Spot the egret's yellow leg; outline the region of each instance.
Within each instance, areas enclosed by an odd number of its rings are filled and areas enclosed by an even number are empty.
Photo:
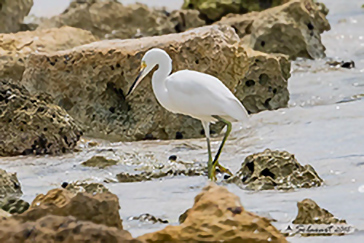
[[[212,163],[212,168],[214,175],[216,172],[216,167],[223,173],[227,173],[232,176],[232,174],[229,169],[226,168],[221,165],[220,165],[219,161],[218,161],[224,145],[232,129],[232,123],[218,116],[212,116],[215,118],[222,122],[223,122],[227,125],[227,129],[223,139],[216,155]]]
[[[202,124],[204,129],[207,142],[208,154],[208,178],[212,180],[216,180],[215,169],[213,169],[213,163],[211,150],[210,139],[210,126],[209,128],[210,123],[208,122],[202,121]]]

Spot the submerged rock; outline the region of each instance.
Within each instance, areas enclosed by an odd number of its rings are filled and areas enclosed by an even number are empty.
[[[35,154],[57,154],[69,151],[74,148],[82,133],[74,121],[63,108],[46,102],[40,97],[31,96],[25,88],[16,84],[11,80],[0,80],[0,132],[1,136],[0,143],[0,156],[7,156]]]
[[[259,11],[282,4],[287,2],[290,0],[262,0],[258,1],[254,0],[184,0],[184,4],[183,4],[182,8],[187,9],[195,9],[199,11],[203,17],[205,19],[209,22],[213,22],[218,20],[222,17],[230,13],[241,14],[253,11]]]
[[[0,11],[1,9],[0,20],[0,33],[7,33],[16,32],[20,30],[21,28],[21,23],[22,23],[25,16],[27,16],[31,9],[33,5],[33,0],[2,0],[1,2],[1,6]]]
[[[17,178],[17,174],[15,173],[11,173],[7,172],[4,170],[0,169],[0,200],[2,200],[7,197],[20,197],[22,194],[21,185],[18,179]]]
[[[25,67],[26,61],[30,53],[37,52],[50,52],[68,49],[73,47],[92,42],[97,40],[89,31],[68,27],[63,27],[61,28],[57,28],[42,30],[19,32],[15,34],[0,34],[0,52],[1,56],[0,63],[0,78],[11,78],[15,80],[21,80]]]
[[[110,166],[115,165],[119,162],[117,161],[112,159],[108,159],[102,156],[94,156],[88,160],[81,163],[83,166],[92,167],[97,167],[102,169]]]
[[[325,57],[325,48],[321,41],[321,34],[325,31],[330,30],[330,25],[324,14],[320,10],[317,5],[310,0],[293,0],[283,5],[260,12],[255,12],[243,15],[229,15],[223,18],[218,24],[228,24],[234,28],[244,44],[256,50],[268,53],[281,53],[287,55],[292,59],[300,57],[316,59]]]
[[[19,198],[15,197],[7,197],[3,200],[0,200],[0,208],[5,211],[10,213],[11,214],[20,214],[26,211],[29,207],[30,206],[29,203]]]
[[[180,161],[175,161],[171,160],[165,163],[160,163],[155,166],[152,165],[147,167],[140,168],[134,173],[122,172],[116,175],[119,182],[137,182],[144,181],[161,178],[181,175],[190,176],[196,176],[205,175],[207,171],[205,164],[197,163],[188,163]],[[144,170],[141,173],[140,170]]]
[[[69,191],[70,191],[75,194],[79,193],[80,192],[85,192],[91,194],[106,193],[110,192],[103,184],[97,183],[89,183],[85,181],[75,181],[77,182],[67,183],[64,188]]]
[[[235,195],[231,193],[225,188],[212,183],[205,187],[202,192],[195,197],[194,206],[188,212],[186,218],[182,224],[178,226],[169,226],[159,231],[143,235],[137,238],[147,242],[254,242],[258,243],[269,242],[287,242],[283,235],[266,219],[258,216],[245,210],[241,204],[239,198]]]
[[[242,187],[252,190],[267,190],[271,189],[288,190],[298,188],[307,188],[321,186],[323,182],[312,166],[308,165],[303,166],[299,164],[294,155],[284,151],[272,151],[267,148],[264,152],[258,153],[248,156],[242,164],[240,170],[232,177],[227,180],[229,182],[233,182]]]
[[[149,74],[132,95],[126,99],[125,95],[138,73],[142,56],[148,50],[154,47],[158,47],[166,50],[173,60],[173,70],[191,69],[211,74],[223,81],[228,88],[236,93],[240,81],[244,79],[251,68],[256,71],[254,58],[247,55],[247,48],[239,44],[239,38],[232,27],[214,25],[203,27],[177,34],[155,37],[148,37],[135,40],[114,40],[97,42],[70,50],[58,52],[51,54],[34,54],[30,56],[22,81],[32,93],[45,92],[52,96],[57,104],[61,105],[76,119],[85,126],[88,135],[112,140],[125,141],[141,140],[146,138],[167,139],[175,138],[177,132],[182,133],[184,138],[201,137],[202,124],[198,120],[185,116],[171,113],[159,105],[153,93]],[[253,101],[260,103],[251,112],[255,112],[265,108],[260,104],[265,104],[267,99],[271,98],[266,109],[286,107],[288,98],[287,83],[284,78],[275,78],[279,76],[283,69],[287,69],[287,63],[280,61],[281,66],[277,62],[272,65],[277,68],[276,72],[271,71],[269,75],[274,73],[275,77],[270,77],[275,82],[267,82],[257,96],[254,89],[247,89],[241,97],[255,96],[254,100],[248,100],[250,107],[254,107]],[[220,123],[211,129],[219,132],[222,127]],[[273,58],[265,57],[260,59],[269,63]],[[275,97],[282,97],[277,99],[273,98],[272,90],[276,90]],[[287,77],[287,74],[282,74],[283,77]]]
[[[178,10],[174,11],[170,14],[164,10],[150,8],[146,5],[138,3],[129,5],[124,5],[118,1],[110,0],[106,1],[99,0],[95,1],[73,1],[67,9],[62,14],[53,17],[40,23],[38,29],[46,29],[52,27],[71,26],[91,31],[96,36],[102,39],[119,39],[138,38],[146,36],[152,36],[172,33],[181,32],[189,28],[202,26],[206,23],[198,17],[199,13],[193,10],[188,11],[184,10]]]
[[[150,214],[146,213],[136,217],[130,217],[129,220],[136,220],[142,222],[149,222],[154,224],[157,223],[161,223],[166,224],[170,222],[167,220],[163,220],[165,219],[158,218]]]
[[[36,197],[27,211],[20,215],[14,215],[15,219],[21,222],[35,221],[47,215],[66,216],[72,216],[81,221],[91,221],[94,223],[122,229],[122,221],[119,214],[119,201],[116,195],[107,192],[103,193],[99,193],[94,195],[86,193],[80,193],[74,194],[70,191],[63,189],[54,189],[49,191],[46,195],[41,194]]]
[[[7,218],[0,217],[0,242],[8,243],[31,242],[43,243],[48,242],[62,242],[66,243],[75,242],[109,242],[142,243],[138,240],[134,239],[128,231],[123,230],[113,227],[102,225],[87,221],[83,221],[71,216],[64,216],[48,215],[41,218],[32,220],[27,222],[20,222],[13,217]]]

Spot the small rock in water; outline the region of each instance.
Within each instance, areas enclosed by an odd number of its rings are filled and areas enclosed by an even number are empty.
[[[176,139],[183,139],[183,134],[180,132],[176,132]]]
[[[355,68],[355,64],[354,61],[350,60],[352,61],[340,61],[342,62],[336,61],[328,61],[327,64],[333,67],[340,67],[349,69],[354,68]]]
[[[176,161],[177,160],[177,156],[175,155],[171,155],[169,158],[170,161]]]
[[[226,181],[235,183],[240,186],[252,190],[267,190],[271,189],[288,190],[296,188],[307,188],[321,186],[323,182],[312,166],[308,165],[302,166],[296,159],[294,155],[284,151],[273,151],[266,149],[265,151],[248,156],[242,164],[240,169],[235,176],[227,179]]]
[[[92,167],[97,167],[102,169],[107,167],[109,166],[116,165],[118,161],[112,159],[108,159],[102,156],[95,156],[90,159],[84,162],[82,162],[82,165]]]
[[[61,186],[62,188],[66,188],[69,184],[68,182],[63,182]]]
[[[130,217],[129,220],[139,220],[141,222],[150,222],[154,224],[157,223],[161,223],[166,224],[170,222],[167,220],[163,220],[165,219],[158,218],[150,214],[146,213],[144,214],[143,214],[137,217]]]

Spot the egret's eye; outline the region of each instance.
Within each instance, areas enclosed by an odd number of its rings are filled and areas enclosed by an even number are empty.
[[[141,69],[147,68],[146,67],[147,65],[146,64],[143,60],[141,64]]]

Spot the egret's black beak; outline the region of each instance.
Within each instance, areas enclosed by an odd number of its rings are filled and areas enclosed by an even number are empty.
[[[135,81],[134,81],[127,94],[128,97],[135,89],[144,77],[145,76],[144,73],[146,65],[144,64],[142,64],[141,69]]]

